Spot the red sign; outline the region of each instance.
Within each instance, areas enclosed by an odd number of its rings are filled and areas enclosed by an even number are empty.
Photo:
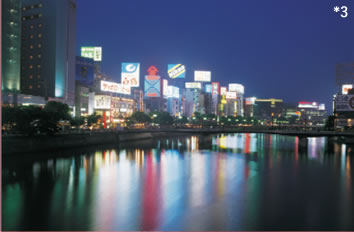
[[[148,75],[156,75],[158,71],[158,69],[154,66],[150,66],[148,70],[146,71],[150,74]]]

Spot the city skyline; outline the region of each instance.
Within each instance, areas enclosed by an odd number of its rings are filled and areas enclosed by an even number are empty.
[[[245,95],[263,98],[275,97],[283,99],[287,102],[312,101],[325,102],[330,113],[332,97],[336,92],[335,77],[335,63],[351,63],[354,59],[354,54],[351,50],[354,33],[347,29],[353,18],[350,14],[345,20],[333,12],[333,3],[296,1],[290,2],[275,1],[264,3],[254,2],[226,1],[222,5],[214,1],[196,1],[192,2],[182,1],[178,5],[161,1],[146,2],[130,1],[109,1],[103,5],[95,1],[77,1],[77,45],[76,54],[79,55],[80,46],[103,46],[102,70],[120,81],[120,62],[141,62],[141,73],[145,72],[150,65],[154,65],[164,73],[168,64],[179,63],[186,65],[186,81],[192,80],[194,70],[211,70],[213,81],[218,81],[223,85],[230,83],[239,83],[244,85],[246,89]],[[350,2],[340,3],[350,6]],[[292,88],[283,88],[287,84]]]

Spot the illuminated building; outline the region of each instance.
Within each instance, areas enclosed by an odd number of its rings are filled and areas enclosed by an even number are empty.
[[[248,97],[250,98],[245,98],[244,103],[244,116],[247,117],[254,117],[255,102],[256,98],[254,97]]]
[[[167,101],[167,112],[169,112],[171,116],[175,117],[179,116],[179,99],[175,98],[168,98]]]
[[[76,17],[76,0],[49,1],[39,0],[22,0],[21,25],[22,30],[21,51],[21,92],[30,95],[41,96],[47,99],[54,98],[68,104],[70,106],[74,106],[75,90],[75,67]]]
[[[143,112],[144,110],[144,95],[143,91],[138,89],[134,89],[133,92],[133,97],[135,101],[135,105],[134,109],[135,113],[137,111]]]
[[[1,30],[2,49],[1,53],[2,59],[2,73],[1,73],[3,101],[5,103],[15,103],[17,98],[16,95],[20,90],[20,68],[21,62],[20,58],[21,46],[21,5],[20,0],[2,0],[1,2],[2,18],[1,22],[2,32]]]
[[[316,102],[307,102],[303,101],[298,103],[298,110],[300,113],[300,123],[303,125],[324,125],[327,118],[327,116],[325,108],[325,104],[320,104]]]
[[[87,116],[89,113],[89,109],[93,107],[93,106],[88,105],[93,102],[88,100],[90,99],[89,98],[90,88],[92,88],[94,81],[94,72],[95,68],[93,60],[91,59],[77,56],[76,59],[76,70],[75,81],[76,79],[75,86],[75,115],[78,116]]]
[[[276,99],[273,98],[269,99],[255,99],[254,116],[256,118],[260,120],[266,120],[270,122],[277,118],[278,118],[282,117],[283,111],[283,100],[281,99]]]
[[[188,118],[192,117],[192,116],[194,112],[193,92],[191,89],[182,89],[181,104],[181,115],[184,116],[188,117]]]
[[[349,127],[353,127],[354,125],[354,90],[350,89],[347,93],[348,94],[343,94],[337,93],[339,94],[334,95],[333,104],[334,109],[335,123],[336,127],[340,128]]]
[[[235,92],[237,93],[237,97],[236,104],[235,103],[231,103],[232,107],[236,107],[235,109],[236,115],[234,116],[244,116],[244,108],[243,110],[244,102],[244,93],[245,89],[243,85],[234,83],[230,83],[229,86],[229,92]]]

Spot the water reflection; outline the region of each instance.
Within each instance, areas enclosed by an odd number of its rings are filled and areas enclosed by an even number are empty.
[[[8,230],[284,230],[325,230],[354,230],[353,195],[352,145],[336,144],[325,138],[310,138],[306,140],[297,137],[261,134],[220,134],[211,136],[197,136],[168,138],[135,145],[129,144],[119,149],[100,149],[96,151],[80,153],[59,158],[20,161],[8,158],[3,162],[2,211],[3,229]]]

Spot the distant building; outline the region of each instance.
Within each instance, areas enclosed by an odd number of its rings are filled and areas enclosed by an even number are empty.
[[[142,90],[138,89],[134,89],[134,91],[132,88],[133,94],[133,98],[135,102],[134,112],[141,111],[139,112],[143,112],[144,110],[144,92]]]
[[[316,102],[305,102],[303,101],[298,103],[298,110],[300,113],[300,119],[299,117],[300,124],[307,126],[308,125],[325,125],[326,120],[327,118],[327,114],[325,108],[325,104],[320,104]]]
[[[94,83],[95,71],[95,65],[93,59],[76,56],[76,67],[75,71],[76,75],[75,76],[75,80],[79,82],[80,84],[85,86],[88,87],[92,87]]]
[[[275,118],[279,118],[283,116],[283,100],[281,99],[276,99],[273,98],[269,99],[255,99],[254,113],[254,117],[259,120],[265,120],[269,122],[272,122]]]

